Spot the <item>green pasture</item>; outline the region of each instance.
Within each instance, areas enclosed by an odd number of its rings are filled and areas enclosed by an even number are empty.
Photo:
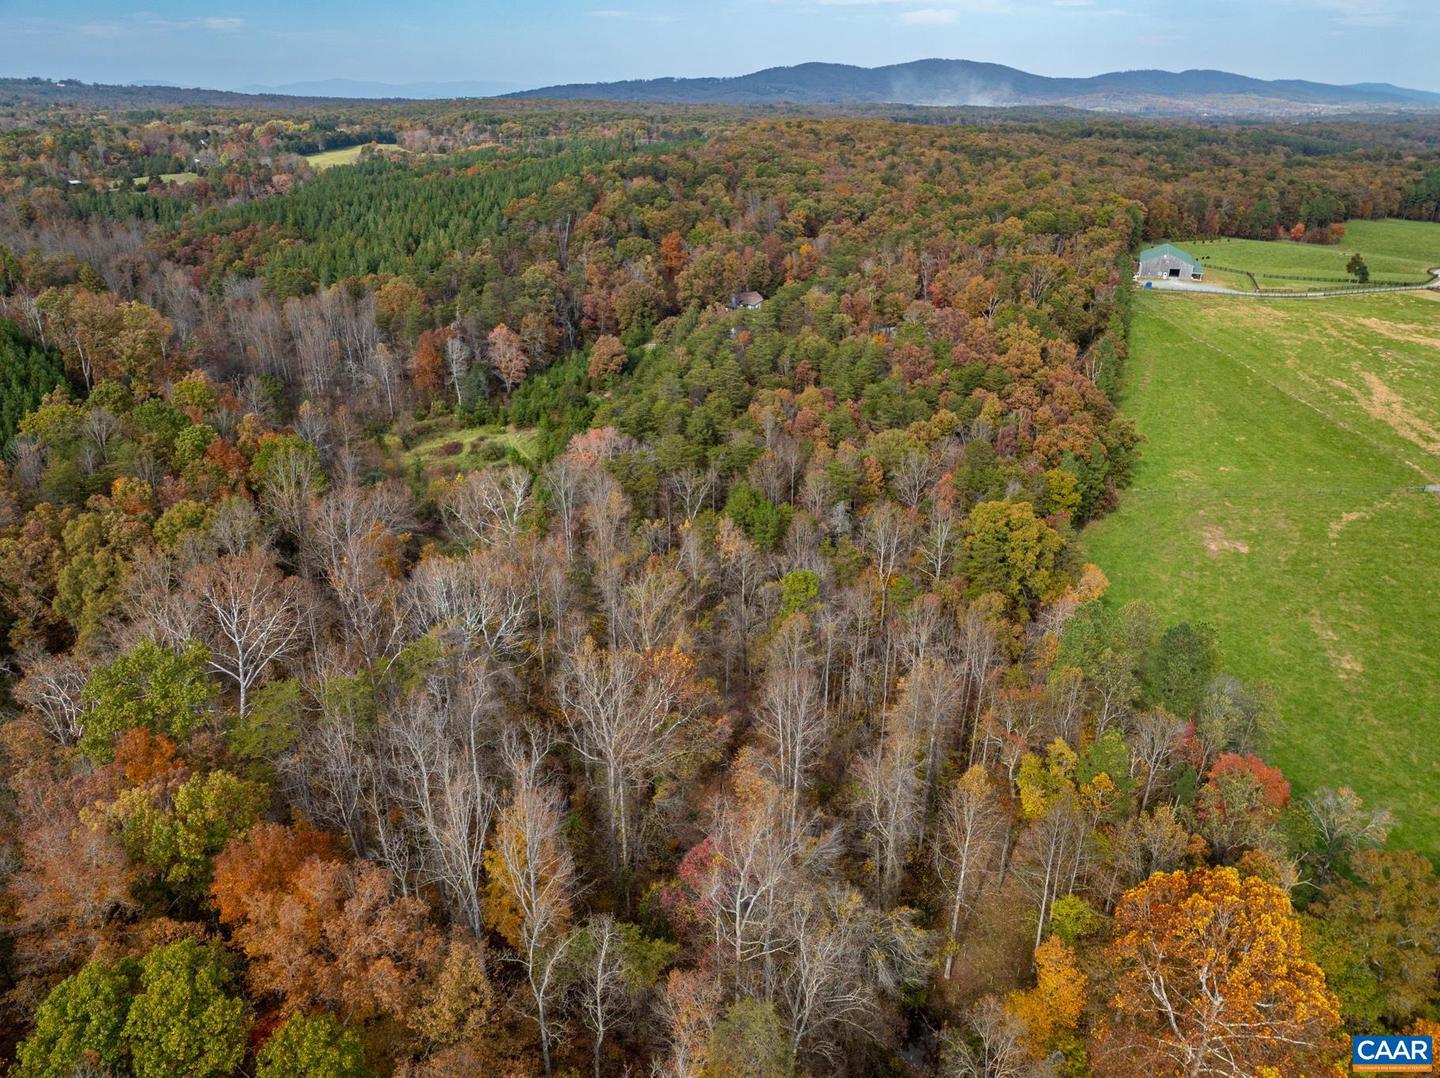
[[[1230,239],[1187,241],[1179,244],[1206,265],[1206,281],[1248,291],[1253,289],[1245,275],[1209,268],[1212,264],[1252,273],[1264,289],[1309,290],[1349,280],[1346,265],[1353,254],[1360,253],[1369,268],[1371,283],[1419,283],[1428,279],[1428,270],[1440,265],[1440,225],[1393,220],[1371,221],[1347,221],[1343,239],[1335,245],[1320,245],[1289,241],[1265,241]],[[1334,278],[1331,282],[1297,280],[1306,277]]]
[[[316,171],[322,171],[333,166],[355,164],[369,144],[352,146],[306,155],[306,159]],[[393,145],[378,145],[374,146],[381,153],[402,153],[406,152],[403,148]]]
[[[1086,529],[1084,543],[1111,580],[1108,602],[1147,598],[1167,621],[1209,621],[1219,632],[1227,669],[1245,679],[1269,683],[1277,693],[1280,717],[1266,750],[1302,794],[1322,785],[1352,787],[1370,803],[1389,807],[1397,814],[1396,843],[1440,856],[1440,497],[1420,488],[1440,482],[1440,293],[1400,293],[1295,301],[1238,300],[1214,295],[1153,292],[1139,295],[1121,404],[1146,438],[1134,483],[1115,512]],[[1440,262],[1440,226],[1379,223],[1346,236],[1384,255],[1395,272]],[[1294,264],[1276,256],[1270,265],[1317,264],[1327,252],[1293,245],[1247,244],[1237,250],[1300,252]]]

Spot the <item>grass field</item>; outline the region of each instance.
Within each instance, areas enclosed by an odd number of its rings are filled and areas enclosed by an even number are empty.
[[[440,421],[430,420],[421,430],[408,448],[403,448],[397,438],[391,435],[389,447],[407,471],[418,463],[427,479],[446,478],[493,463],[511,449],[526,459],[534,459],[538,446],[538,433],[532,429],[520,429],[494,425],[459,428],[452,420]],[[457,453],[447,451],[447,447],[458,443],[462,450]]]
[[[1440,499],[1413,488],[1440,482],[1440,293],[1406,293],[1292,302],[1239,301],[1221,296],[1149,293],[1139,296],[1122,404],[1147,439],[1133,487],[1116,512],[1087,529],[1084,542],[1112,582],[1109,602],[1148,598],[1167,621],[1209,621],[1219,632],[1227,670],[1276,688],[1281,716],[1266,751],[1303,793],[1320,785],[1350,785],[1367,800],[1397,813],[1396,843],[1440,855]],[[1440,226],[1411,226],[1413,250],[1389,256],[1418,266],[1432,234],[1440,253]]]
[[[363,144],[307,155],[306,159],[315,170],[322,171],[332,166],[353,164],[360,158],[362,151],[366,148]],[[406,152],[402,147],[391,145],[378,145],[378,151],[388,153],[402,153]]]
[[[1250,271],[1266,289],[1303,290],[1325,286],[1320,282],[1294,280],[1299,277],[1333,278],[1338,282],[1350,278],[1345,267],[1353,253],[1361,253],[1370,271],[1371,283],[1416,283],[1428,280],[1428,270],[1440,264],[1440,225],[1393,220],[1348,222],[1342,242],[1328,246],[1282,241],[1262,241],[1229,239],[1187,242],[1181,245],[1204,263]],[[1242,275],[1207,269],[1206,281],[1251,291],[1250,282]]]

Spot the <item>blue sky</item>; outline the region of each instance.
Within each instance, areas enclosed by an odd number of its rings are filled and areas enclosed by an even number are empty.
[[[421,0],[206,0],[202,3],[98,0],[0,0],[0,75],[68,76],[103,82],[153,80],[227,88],[341,77],[391,82],[473,80],[527,87],[563,82],[671,75],[727,75],[810,59],[874,65],[934,56],[994,61],[1049,75],[1084,75],[1135,67],[1215,67],[1265,78],[1296,77],[1328,82],[1385,81],[1440,92],[1440,5],[1433,0],[712,0],[474,0],[468,3]]]

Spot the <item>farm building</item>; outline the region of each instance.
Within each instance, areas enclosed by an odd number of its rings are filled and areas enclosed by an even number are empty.
[[[1164,244],[1146,249],[1139,254],[1139,277],[1143,279],[1152,278],[1182,278],[1198,281],[1202,279],[1203,267],[1199,261],[1184,251],[1170,244]]]
[[[731,309],[759,309],[764,301],[760,293],[753,291],[746,291],[732,295],[729,305]]]

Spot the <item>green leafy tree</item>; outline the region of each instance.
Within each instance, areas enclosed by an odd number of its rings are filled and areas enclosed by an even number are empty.
[[[1346,265],[1346,271],[1361,283],[1368,283],[1370,274],[1367,264],[1361,254],[1357,252],[1352,254]]]
[[[207,672],[208,650],[198,641],[188,641],[178,652],[151,641],[144,641],[93,672],[82,690],[82,702],[87,709],[80,747],[92,759],[107,760],[112,756],[114,738],[127,729],[142,727],[184,743],[205,718],[216,692]]]
[[[732,487],[723,512],[745,531],[746,535],[761,548],[768,551],[776,549],[784,538],[789,527],[790,507],[773,503],[761,492],[747,483],[741,482]]]
[[[19,1047],[14,1075],[18,1078],[71,1078],[87,1063],[116,1074],[122,1071],[127,1057],[121,1037],[132,1001],[138,964],[129,959],[114,964],[96,959],[55,987],[36,1012],[33,1031]]]
[[[46,394],[65,385],[62,361],[58,355],[30,340],[11,322],[0,318],[0,447],[7,446],[18,429],[21,418],[40,403]]]
[[[140,786],[124,793],[116,806],[122,820],[122,835],[129,856],[152,867],[164,883],[187,895],[197,896],[208,889],[215,857],[231,839],[257,823],[268,798],[264,787],[220,769],[192,776],[170,796],[168,804],[156,799],[153,790]]]
[[[62,535],[65,563],[58,576],[54,604],[55,611],[71,625],[79,642],[84,643],[102,633],[107,618],[119,603],[128,560],[139,537],[134,521],[114,512],[86,512],[72,518],[64,527]]]
[[[1061,583],[1056,561],[1064,545],[1064,538],[1036,515],[1031,503],[990,501],[977,505],[971,513],[965,535],[965,571],[971,596],[994,591],[1018,609],[1029,611],[1056,593]]]
[[[1145,684],[1151,699],[1175,715],[1188,718],[1197,714],[1205,697],[1206,690],[1219,667],[1219,641],[1215,631],[1210,625],[1182,623],[1168,629],[1163,633],[1149,657],[1144,673]]]
[[[819,598],[820,588],[820,577],[814,570],[798,569],[787,574],[780,579],[781,593],[781,609],[778,621],[782,621],[795,612],[807,612],[814,608]]]
[[[140,993],[134,998],[123,1030],[135,1078],[159,1078],[185,1074],[189,1078],[216,1078],[233,1073],[243,1059],[252,1017],[247,1002],[229,992],[233,977],[221,945],[189,937],[152,950],[141,960]]]
[[[153,532],[156,544],[163,550],[173,552],[187,535],[204,533],[211,524],[211,510],[206,506],[192,499],[180,499],[168,508],[155,523]]]
[[[1308,911],[1317,919],[1320,936],[1327,944],[1318,954],[1326,973],[1346,988],[1341,997],[1347,1019],[1357,1027],[1379,1015],[1391,1029],[1400,1029],[1418,1017],[1429,1017],[1440,1007],[1440,883],[1425,857],[1406,851],[1363,850],[1352,859],[1353,879],[1335,879]]]
[[[744,999],[730,1006],[716,1025],[710,1041],[705,1078],[781,1078],[795,1072],[787,1035],[773,1005],[757,999]]]
[[[368,1078],[372,1073],[366,1065],[364,1049],[354,1033],[338,1024],[329,1014],[297,1015],[291,1017],[271,1038],[259,1052],[257,1078]]]

